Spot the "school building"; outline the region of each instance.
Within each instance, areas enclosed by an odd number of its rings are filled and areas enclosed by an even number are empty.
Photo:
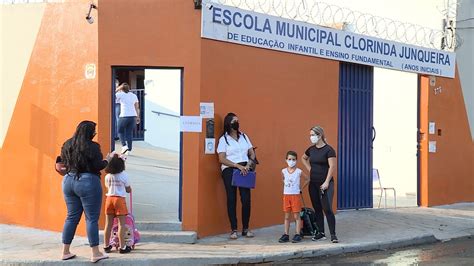
[[[5,190],[0,196],[0,222],[57,231],[61,231],[66,213],[61,187],[61,178],[54,170],[54,163],[63,142],[73,134],[76,126],[82,120],[97,121],[98,140],[104,154],[114,149],[115,124],[114,97],[115,81],[130,82],[132,89],[142,90],[141,98],[144,121],[135,138],[139,141],[168,150],[175,150],[177,155],[176,220],[182,223],[182,230],[195,231],[202,237],[229,231],[225,192],[217,156],[206,139],[218,139],[222,132],[224,116],[231,111],[238,115],[242,129],[257,147],[257,186],[252,192],[251,229],[282,223],[282,188],[280,171],[285,165],[284,156],[288,150],[295,150],[301,156],[309,145],[309,129],[317,123],[325,129],[329,144],[337,151],[338,160],[334,208],[340,210],[379,207],[379,191],[374,190],[373,168],[379,169],[380,177],[390,187],[396,187],[399,206],[403,197],[413,197],[412,205],[423,207],[474,201],[473,83],[472,78],[473,68],[472,31],[465,31],[464,43],[457,51],[429,48],[362,35],[337,25],[326,27],[222,4],[229,1],[204,2],[188,0],[95,0],[93,7],[90,0],[70,0],[12,4],[5,1],[0,5],[1,69],[0,187]],[[179,131],[181,117],[200,116],[201,103],[213,103],[213,118],[202,118],[201,132]],[[173,100],[167,96],[167,84],[173,84]],[[383,79],[393,74],[406,76],[406,87],[403,78]],[[162,186],[159,181],[147,181],[146,186]],[[467,11],[472,3],[460,1]],[[84,218],[79,231],[85,233]],[[170,83],[160,83],[166,75]],[[393,199],[391,191],[383,199]],[[305,191],[305,201],[309,203],[309,194]]]

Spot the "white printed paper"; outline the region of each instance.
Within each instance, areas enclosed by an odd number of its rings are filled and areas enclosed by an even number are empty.
[[[435,153],[436,151],[436,141],[429,141],[429,152],[431,153]]]
[[[215,154],[215,139],[213,138],[206,138],[205,141],[205,154]]]
[[[202,132],[202,120],[201,116],[181,116],[180,119],[180,131],[183,132]]]
[[[435,134],[435,122],[429,122],[429,134]]]
[[[85,70],[84,74],[86,79],[95,79],[96,75],[96,65],[92,63],[90,64],[86,64],[85,69]]]
[[[201,102],[200,105],[200,114],[202,118],[214,118],[214,103],[207,103]]]

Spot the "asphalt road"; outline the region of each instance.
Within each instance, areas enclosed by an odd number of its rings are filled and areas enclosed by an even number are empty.
[[[331,257],[323,257],[299,260],[292,260],[284,262],[272,263],[279,265],[375,265],[430,265],[474,265],[474,238],[466,238],[444,242],[440,242],[428,245],[415,246],[398,249],[382,251],[378,251],[363,253],[349,254]]]

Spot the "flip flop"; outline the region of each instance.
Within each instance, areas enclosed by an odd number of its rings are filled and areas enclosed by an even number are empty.
[[[75,258],[76,256],[75,254],[69,253],[71,254],[64,255],[62,256],[62,260],[69,260]]]
[[[102,255],[104,256],[96,257],[92,257],[90,261],[93,263],[95,263],[99,261],[104,259],[108,259],[110,257],[107,255]]]

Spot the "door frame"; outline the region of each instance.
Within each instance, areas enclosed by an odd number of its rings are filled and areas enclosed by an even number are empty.
[[[110,98],[112,108],[111,117],[111,129],[109,133],[110,139],[110,151],[114,151],[115,147],[114,132],[116,124],[115,119],[115,78],[116,70],[137,69],[145,69],[180,70],[180,116],[184,115],[183,114],[184,84],[184,67],[157,66],[140,66],[118,65],[111,65],[111,80],[112,88]],[[179,194],[178,199],[178,221],[182,223],[182,203],[183,169],[183,132],[180,132],[180,141],[179,148],[180,146],[179,157],[179,186],[178,190]]]

